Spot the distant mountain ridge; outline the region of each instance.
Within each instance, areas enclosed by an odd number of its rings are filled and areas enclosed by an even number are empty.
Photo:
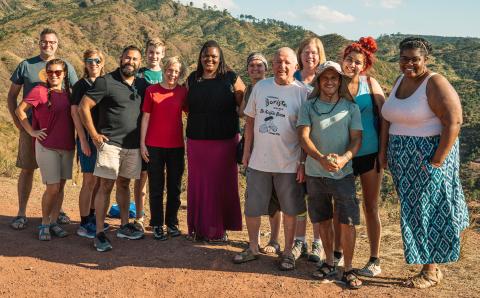
[[[114,69],[118,64],[118,56],[124,46],[132,44],[142,47],[148,37],[159,37],[165,40],[167,47],[167,56],[180,55],[192,71],[195,67],[201,45],[208,39],[215,39],[223,47],[228,64],[245,78],[245,59],[251,51],[261,51],[270,58],[274,51],[281,46],[289,46],[296,49],[301,40],[309,36],[316,36],[313,32],[272,19],[260,20],[244,15],[240,18],[235,18],[226,10],[221,11],[207,6],[205,10],[169,0],[79,0],[33,1],[0,0],[0,96],[6,98],[11,73],[20,61],[38,53],[38,34],[46,25],[54,28],[60,33],[60,45],[58,56],[68,59],[81,75],[82,71],[81,53],[88,47],[98,47],[106,53],[108,70]],[[480,38],[425,36],[433,44],[434,52],[429,67],[433,70],[445,75],[452,83],[461,96],[465,112],[465,121],[464,134],[469,137],[462,138],[462,156],[466,162],[480,157],[480,110]],[[377,61],[372,72],[386,90],[390,90],[392,83],[399,74],[398,65],[398,43],[408,35],[398,34],[380,36],[377,40],[378,44]],[[328,59],[338,60],[345,45],[351,41],[337,34],[319,36],[325,47]],[[13,129],[4,104],[0,110],[0,134],[13,135]],[[0,149],[0,164],[2,158]]]

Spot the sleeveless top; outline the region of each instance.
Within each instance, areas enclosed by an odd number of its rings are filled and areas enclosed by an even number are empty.
[[[382,110],[382,114],[385,119],[390,122],[390,126],[389,133],[393,135],[415,136],[422,137],[441,135],[442,127],[441,122],[431,109],[428,103],[426,91],[426,87],[429,80],[436,73],[430,73],[412,95],[404,99],[400,99],[396,97],[396,94],[398,87],[403,79],[403,74],[397,81],[388,99],[383,106]]]
[[[234,85],[238,77],[236,73],[232,71],[228,71],[224,76],[219,76],[212,79],[196,79],[196,70],[188,76],[188,86],[189,88],[187,98],[188,112],[186,134],[187,138],[198,140],[213,140],[232,139],[239,131],[239,119],[237,111],[237,107],[234,95]]]
[[[354,100],[359,107],[361,114],[361,119],[363,128],[362,137],[362,144],[356,156],[362,156],[378,152],[379,142],[378,134],[375,125],[373,105],[373,101],[369,87],[367,76],[359,76],[359,82],[358,91],[354,99]]]

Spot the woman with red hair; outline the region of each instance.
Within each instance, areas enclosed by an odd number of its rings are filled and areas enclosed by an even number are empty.
[[[386,147],[388,136],[388,130],[384,121],[379,113],[385,100],[385,96],[381,87],[375,79],[367,75],[368,70],[373,66],[377,45],[373,37],[362,37],[358,41],[347,46],[343,53],[342,69],[345,75],[342,84],[342,95],[356,102],[360,109],[363,129],[362,138],[362,146],[353,160],[354,176],[360,176],[364,205],[364,212],[366,221],[368,237],[370,242],[370,258],[366,265],[357,272],[362,275],[372,277],[381,273],[379,254],[379,249],[381,229],[381,224],[378,209],[378,201],[383,173],[386,162]],[[338,244],[335,255],[337,260],[341,260],[341,253]],[[336,235],[336,243],[340,243],[340,235]]]

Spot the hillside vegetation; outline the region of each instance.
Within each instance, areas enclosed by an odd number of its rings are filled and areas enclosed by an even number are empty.
[[[46,25],[55,28],[60,34],[60,45],[58,56],[67,58],[81,74],[81,54],[88,47],[99,47],[107,54],[107,70],[112,70],[117,66],[119,53],[124,46],[132,44],[142,47],[149,37],[159,37],[165,40],[167,47],[167,56],[180,55],[192,71],[195,67],[201,45],[208,39],[214,39],[220,43],[230,66],[245,78],[245,60],[249,52],[260,51],[269,56],[282,45],[296,48],[301,40],[315,34],[298,26],[292,26],[280,21],[270,19],[260,20],[246,14],[236,19],[226,10],[220,11],[210,7],[197,8],[168,0],[109,0],[87,0],[31,1],[0,0],[0,96],[6,98],[10,74],[21,60],[38,53],[38,34]],[[480,88],[480,39],[426,36],[434,45],[434,53],[429,65],[432,69],[443,74],[452,82],[462,99],[465,115],[465,123],[461,139],[464,183],[467,187],[470,198],[478,198],[480,186],[477,167],[471,167],[469,162],[479,158],[480,120],[479,108]],[[379,49],[377,62],[372,73],[388,91],[398,74],[398,43],[405,35],[395,34],[382,36],[378,39]],[[5,106],[0,107],[0,137],[11,141],[0,146],[0,175],[12,176],[16,172],[14,166],[16,145],[14,141],[16,133]],[[321,35],[329,59],[337,60],[343,47],[350,41],[337,34]]]

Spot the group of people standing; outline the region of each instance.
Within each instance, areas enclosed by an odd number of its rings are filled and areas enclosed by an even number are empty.
[[[381,226],[378,206],[383,170],[389,166],[401,203],[401,226],[407,263],[424,264],[422,271],[407,281],[408,286],[424,288],[438,284],[444,276],[436,264],[455,261],[459,258],[461,232],[468,224],[468,215],[459,178],[458,136],[462,118],[460,99],[445,77],[427,70],[427,62],[432,52],[430,43],[422,38],[407,38],[401,42],[399,63],[401,72],[387,102],[380,84],[367,73],[373,65],[377,46],[373,37],[362,38],[344,48],[340,64],[327,60],[322,42],[317,38],[308,38],[301,43],[296,54],[291,48],[283,47],[276,51],[272,60],[273,77],[265,78],[270,63],[261,53],[251,53],[245,62],[250,83],[247,87],[238,75],[227,65],[220,44],[208,40],[200,50],[196,69],[187,78],[184,85],[179,84],[185,73],[185,66],[178,57],[164,59],[165,45],[156,38],[146,44],[147,67],[141,68],[142,50],[130,45],[121,52],[119,67],[113,72],[104,74],[105,58],[99,49],[89,49],[84,52],[85,75],[78,81],[72,65],[54,57],[59,42],[56,32],[46,28],[40,35],[40,55],[23,61],[14,72],[8,99],[9,109],[20,132],[20,139],[17,166],[22,169],[19,180],[19,213],[10,226],[18,230],[26,227],[25,209],[31,187],[33,171],[37,162],[46,188],[42,200],[42,223],[39,228],[39,240],[50,240],[52,235],[63,238],[68,234],[59,224],[65,181],[72,176],[76,132],[77,153],[83,173],[83,182],[79,201],[81,221],[77,234],[92,239],[98,252],[113,248],[105,232],[108,228],[105,218],[114,185],[121,216],[121,225],[116,234],[119,238],[139,239],[144,237],[143,208],[144,187],[148,176],[151,225],[154,239],[163,240],[180,235],[177,215],[179,207],[185,155],[182,114],[187,113],[186,139],[188,166],[187,201],[188,240],[221,243],[228,242],[227,230],[242,230],[242,220],[238,184],[238,158],[246,169],[247,185],[244,210],[250,247],[233,257],[233,262],[238,264],[258,259],[261,253],[280,255],[280,270],[293,270],[297,259],[303,256],[319,264],[312,276],[322,280],[336,278],[338,265],[344,267],[341,280],[353,290],[363,285],[358,275],[377,276],[380,272],[380,246]],[[363,268],[355,271],[352,266],[356,236],[355,226],[360,223],[360,202],[356,195],[355,179],[358,175],[360,180],[365,218],[370,244],[370,258]],[[260,218],[269,215],[271,230],[270,239],[264,247],[259,242]],[[135,179],[136,220],[129,223],[130,179]],[[306,239],[306,215],[313,224],[313,238],[309,253]],[[285,237],[283,252],[278,241],[282,219]],[[246,118],[241,148],[239,116]],[[16,99],[23,85],[23,100],[17,105]],[[164,211],[163,196],[165,186],[167,194],[166,207]]]

